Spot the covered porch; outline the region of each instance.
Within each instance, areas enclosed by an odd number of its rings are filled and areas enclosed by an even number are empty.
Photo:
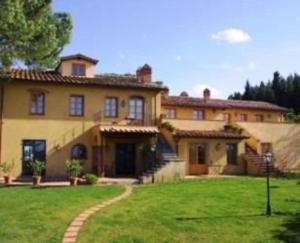
[[[93,148],[93,167],[99,176],[104,177],[110,177],[114,178],[118,177],[127,178],[136,178],[143,173],[143,172],[147,167],[150,159],[155,159],[155,153],[149,154],[151,146],[155,145],[157,140],[158,128],[155,126],[131,126],[109,125],[100,125],[97,130],[96,138],[97,143]]]
[[[246,137],[242,134],[226,131],[212,131],[190,130],[177,130],[174,135],[175,139],[177,142],[177,151],[180,158],[186,161],[186,175],[207,175],[240,174],[245,173],[245,166],[241,157],[245,150],[245,144],[244,140]]]

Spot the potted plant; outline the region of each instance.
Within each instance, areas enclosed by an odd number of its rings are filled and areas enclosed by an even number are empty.
[[[32,178],[33,180],[33,184],[35,185],[39,185],[41,181],[42,173],[45,168],[46,163],[45,162],[45,161],[34,160],[28,162],[28,166],[29,166],[33,174]]]
[[[67,160],[66,163],[67,170],[69,174],[70,178],[69,178],[71,187],[72,186],[76,186],[78,183],[78,177],[81,172],[82,168],[83,168],[81,160],[71,159],[72,160]]]
[[[14,167],[14,162],[3,162],[0,166],[0,168],[4,175],[4,184],[8,185],[9,184],[10,184],[12,180],[10,174]]]

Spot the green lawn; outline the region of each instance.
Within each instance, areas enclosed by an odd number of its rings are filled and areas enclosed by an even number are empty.
[[[21,187],[0,187],[0,242],[10,243],[13,242],[19,243],[34,242],[40,243],[53,242],[61,242],[65,230],[74,217],[87,207],[92,206],[106,199],[122,193],[122,187],[116,186],[107,186],[103,187],[95,186],[66,187],[46,188],[36,188],[25,186]]]
[[[220,242],[300,242],[300,185],[296,180],[272,179],[272,203],[274,216],[268,218],[263,215],[265,211],[265,181],[261,178],[242,177],[229,179],[205,179],[166,184],[137,186],[132,196],[117,204],[111,206],[91,217],[84,226],[79,237],[79,242],[84,243],[89,242],[125,242],[139,243],[147,242]]]

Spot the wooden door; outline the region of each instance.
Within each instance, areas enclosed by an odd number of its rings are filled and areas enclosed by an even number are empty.
[[[192,175],[200,175],[207,174],[208,172],[208,167],[206,163],[206,152],[207,148],[206,144],[191,144],[189,148],[189,174]]]

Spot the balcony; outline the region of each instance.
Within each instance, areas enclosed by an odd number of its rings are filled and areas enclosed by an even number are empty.
[[[227,124],[227,122],[219,120],[205,120],[185,119],[171,119],[163,118],[161,119],[162,123],[167,122],[173,125],[176,129],[189,130],[223,130],[225,125]]]
[[[102,125],[111,125],[132,126],[156,126],[157,124],[157,119],[156,119],[154,114],[147,113],[140,113],[136,112],[134,113],[122,112],[118,112],[117,116],[107,116],[104,111],[99,111],[93,115],[93,120],[98,123]]]

